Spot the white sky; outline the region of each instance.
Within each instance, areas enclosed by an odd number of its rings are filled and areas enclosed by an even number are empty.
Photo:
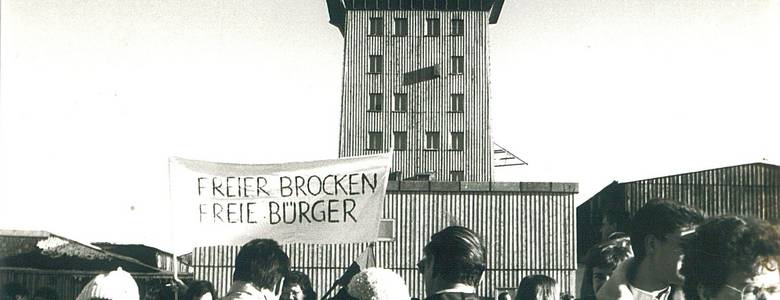
[[[329,24],[325,1],[190,1],[75,1],[68,0],[32,1],[2,1],[0,74],[0,229],[41,229],[87,241],[140,242],[155,244],[168,238],[159,228],[168,213],[167,158],[173,156],[227,162],[262,163],[324,159],[337,157],[343,40],[337,29]],[[494,140],[531,164],[527,166],[496,170],[497,181],[559,181],[580,182],[580,203],[613,180],[632,180],[757,161],[780,162],[778,103],[780,92],[780,1],[673,1],[595,0],[591,1],[507,0],[498,23],[491,28],[491,123]]]

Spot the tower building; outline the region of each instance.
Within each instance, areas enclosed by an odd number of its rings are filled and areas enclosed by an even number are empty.
[[[344,35],[344,62],[341,107],[339,157],[373,154],[385,151],[393,146],[394,152],[391,180],[474,181],[489,182],[492,178],[492,153],[489,120],[489,25],[497,23],[503,0],[327,0],[331,23]]]

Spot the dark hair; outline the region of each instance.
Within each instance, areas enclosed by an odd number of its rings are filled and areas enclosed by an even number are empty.
[[[632,220],[630,235],[633,251],[638,262],[642,260],[646,255],[645,242],[645,238],[651,235],[660,240],[664,240],[666,235],[685,228],[685,227],[701,223],[704,219],[703,215],[697,210],[681,203],[667,200],[654,200],[647,203],[637,211]]]
[[[299,285],[304,295],[305,300],[317,300],[317,294],[313,289],[312,284],[309,278],[305,273],[298,271],[291,271],[289,275],[285,279],[285,286],[290,287],[295,285]]]
[[[629,245],[621,240],[617,240],[607,243],[594,245],[587,253],[584,260],[586,269],[583,274],[583,280],[580,289],[580,299],[587,300],[593,300],[596,296],[596,292],[593,288],[592,282],[593,268],[602,268],[615,269],[619,263],[627,259],[631,256],[631,250]]]
[[[451,283],[462,283],[477,287],[483,273],[487,269],[486,260],[486,250],[479,236],[473,231],[467,228],[459,226],[450,226],[438,232],[431,237],[431,241],[424,247],[424,253],[428,256],[433,258],[433,266],[432,271],[433,277],[441,278]]]
[[[697,228],[695,233],[685,238],[683,242],[684,257],[681,272],[685,279],[684,290],[687,299],[694,300],[699,300],[698,290],[700,286],[705,296],[711,296],[717,293],[726,283],[727,277],[736,272],[745,272],[749,274],[755,274],[758,265],[770,268],[769,263],[773,260],[780,263],[780,228],[771,225],[765,221],[752,218],[729,216],[722,216],[711,219]]]
[[[15,296],[28,296],[30,295],[29,290],[19,283],[17,282],[11,282],[7,283],[2,287],[4,294],[12,300],[13,300]]]
[[[217,300],[215,289],[212,283],[208,281],[194,281],[189,284],[186,293],[183,300],[191,300],[196,297],[199,297],[205,294],[210,293],[212,297],[212,299]]]
[[[249,282],[255,285],[259,289],[263,288],[273,290],[275,286],[282,278],[287,276],[289,272],[290,264],[289,258],[276,241],[269,239],[255,239],[242,246],[235,260],[235,269],[233,275],[233,280]]]
[[[510,299],[512,295],[508,292],[501,292],[497,297],[499,300]]]
[[[519,284],[515,299],[518,300],[538,300],[551,299],[554,295],[555,291],[554,289],[558,282],[554,279],[545,275],[538,274],[524,277]]]

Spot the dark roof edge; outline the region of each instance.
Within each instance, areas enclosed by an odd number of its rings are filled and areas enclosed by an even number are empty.
[[[326,0],[326,4],[328,8],[329,18],[329,23],[337,27],[344,36],[344,26],[346,11],[345,5],[343,0]]]
[[[492,8],[491,9],[489,20],[489,24],[496,24],[498,21],[504,2],[504,0],[495,0],[495,1]]]
[[[450,181],[446,182],[432,181],[389,181],[387,187],[387,193],[410,192],[441,192],[445,193],[460,192],[515,193],[550,193],[573,194],[578,193],[578,183],[545,182],[454,182]]]
[[[329,18],[330,18],[329,23],[337,27],[341,32],[343,36],[344,33],[344,25],[346,12],[347,8],[343,0],[326,0],[327,8],[328,6]],[[490,8],[489,24],[496,24],[498,20],[505,1],[503,0],[494,0]]]
[[[577,206],[577,210],[581,207],[586,207],[583,205],[589,204],[593,199],[593,198],[602,193],[613,187],[613,186],[622,184],[615,180],[614,180],[611,183],[605,186],[597,192],[590,196],[589,198],[578,205]]]
[[[107,271],[99,270],[93,270],[89,271],[81,270],[57,269],[41,269],[21,267],[12,267],[0,266],[0,270],[18,271],[35,273],[39,274],[56,275],[64,274],[76,276],[94,276],[98,274],[104,273]],[[173,272],[167,271],[163,271],[161,272],[128,272],[135,278],[166,278],[173,275]],[[179,272],[177,276],[184,277],[193,277],[194,274],[189,272]]]
[[[134,258],[114,253],[103,249],[97,246],[90,243],[83,243],[79,241],[72,239],[47,231],[40,230],[38,231],[32,231],[14,230],[18,231],[31,233],[38,234],[49,234],[46,236],[39,235],[37,236],[31,236],[33,237],[48,238],[53,237],[61,239],[71,243],[75,244],[103,253],[108,256],[120,260],[130,263],[136,264],[150,269],[156,272],[160,272],[164,271],[154,266],[148,265]],[[14,235],[17,236],[23,237],[27,235],[19,234],[21,235]]]

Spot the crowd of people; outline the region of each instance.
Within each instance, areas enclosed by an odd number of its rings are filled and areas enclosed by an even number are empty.
[[[605,213],[602,224],[602,241],[589,251],[585,260],[586,269],[579,295],[582,300],[780,300],[780,229],[762,220],[736,216],[717,216],[706,218],[697,210],[677,202],[662,200],[647,202],[628,222],[626,215]],[[486,246],[478,234],[467,227],[450,226],[432,235],[417,265],[424,281],[426,300],[478,300],[477,288],[487,271]],[[309,300],[318,298],[306,273],[291,270],[290,259],[277,242],[269,239],[256,239],[244,245],[236,255],[232,286],[222,300]],[[333,299],[382,300],[412,300],[403,278],[393,271],[381,268],[366,268],[353,277]],[[97,276],[85,286],[76,300],[139,300],[138,289],[130,274],[120,269]],[[496,297],[505,300],[556,300],[571,298],[562,295],[555,279],[541,274],[523,277],[514,293],[504,292]],[[188,285],[184,300],[217,300],[212,283],[197,280]],[[11,300],[24,300],[25,292],[17,287],[19,297]]]

